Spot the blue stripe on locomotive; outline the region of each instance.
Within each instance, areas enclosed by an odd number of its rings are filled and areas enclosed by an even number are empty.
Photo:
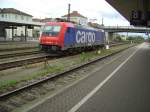
[[[72,28],[68,28],[67,32],[65,32],[64,41],[64,46],[65,48],[76,47],[81,47],[88,46],[99,45],[104,44],[105,36],[104,32],[100,31],[85,29]]]

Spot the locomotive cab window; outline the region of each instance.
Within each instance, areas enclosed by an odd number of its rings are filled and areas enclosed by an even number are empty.
[[[47,26],[49,25],[45,26],[44,25],[43,32],[42,34],[48,36],[58,36],[59,33],[61,29],[61,26]]]

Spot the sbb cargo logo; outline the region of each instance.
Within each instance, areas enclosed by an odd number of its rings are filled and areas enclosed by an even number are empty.
[[[76,42],[79,43],[94,43],[95,41],[95,33],[94,32],[90,32],[80,31],[78,30],[76,34]]]

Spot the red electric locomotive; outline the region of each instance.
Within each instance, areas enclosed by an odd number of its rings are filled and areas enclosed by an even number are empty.
[[[81,48],[94,47],[99,46],[103,46],[105,43],[105,34],[103,30],[98,30],[85,27],[73,24],[74,23],[64,22],[49,22],[44,25],[41,35],[39,41],[40,39],[40,45],[42,50],[47,51],[62,51],[70,49]]]

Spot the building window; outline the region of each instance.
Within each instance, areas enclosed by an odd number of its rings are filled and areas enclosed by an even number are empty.
[[[7,14],[5,14],[5,18],[7,18]]]
[[[10,14],[8,14],[8,18],[11,19],[10,16]]]
[[[2,14],[1,16],[3,19],[4,15],[4,14]]]
[[[28,21],[28,17],[26,17],[26,21]]]
[[[21,19],[24,20],[24,16],[22,15],[21,14]]]
[[[15,16],[15,19],[19,18],[18,17],[17,13]]]

